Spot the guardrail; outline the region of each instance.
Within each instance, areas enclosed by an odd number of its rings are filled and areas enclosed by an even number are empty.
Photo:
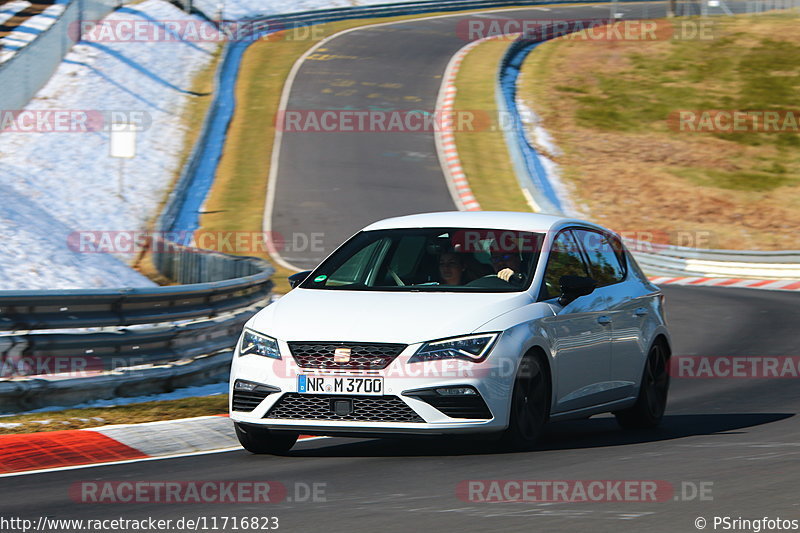
[[[31,333],[24,335],[3,337],[2,351],[17,355],[6,362],[6,372],[28,368],[34,371],[65,372],[112,370],[122,367],[163,363],[230,350],[232,344],[241,332],[242,325],[255,313],[250,310],[235,313],[218,321],[189,322],[184,324],[155,325],[146,329],[133,329],[120,328],[113,331],[92,333]]]
[[[646,272],[652,275],[757,279],[795,280],[800,279],[800,251],[784,251],[768,252],[700,249],[644,243],[640,241],[627,242],[639,263]]]
[[[187,267],[231,261],[234,266],[216,271],[253,271],[242,278],[154,288],[51,291],[0,291],[0,340],[0,413],[120,396],[168,391],[181,384],[197,384],[224,379],[229,367],[233,346],[245,323],[266,303],[271,291],[273,269],[264,260],[234,257],[179,247],[170,259],[182,265],[182,276],[209,276],[208,269]]]
[[[383,4],[371,6],[335,8],[315,10],[311,11],[270,16],[263,16],[251,17],[247,20],[283,23],[285,28],[287,23],[312,24],[368,17],[372,18],[410,15],[437,12],[446,12],[498,8],[559,4],[598,3],[598,0],[555,0],[551,1],[541,0],[440,0],[426,0],[417,2],[407,2]],[[637,0],[619,0],[623,3],[639,1]],[[642,0],[646,2],[657,2],[663,0]]]
[[[626,243],[645,272],[651,275],[789,280],[800,279],[800,250],[780,251],[748,251],[701,249],[658,244],[626,239]],[[507,128],[505,133],[516,175],[522,188],[526,189],[543,212],[564,215],[565,210],[536,149],[530,142],[517,105],[516,83],[521,65],[529,53],[543,41],[536,42],[520,40],[511,44],[501,62],[496,85],[496,99],[499,110],[512,117],[512,128]]]
[[[259,273],[240,278],[215,282],[153,288],[65,290],[61,291],[0,291],[0,331],[28,331],[57,329],[118,327],[185,320],[196,320],[214,317],[253,305],[264,300],[269,296],[272,284],[269,278],[273,271],[266,268]]]
[[[516,103],[516,86],[522,63],[532,49],[541,43],[519,40],[511,44],[501,60],[496,88],[496,101],[500,115],[511,117],[510,127],[504,128],[504,134],[515,174],[522,189],[526,190],[541,212],[564,215],[564,209],[562,203],[549,179],[538,152],[530,143]]]
[[[373,18],[397,15],[409,15],[433,12],[460,11],[474,9],[511,7],[563,3],[597,3],[597,0],[580,0],[576,1],[560,0],[549,1],[513,0],[423,0],[412,2],[389,2],[376,5],[334,8],[325,8],[300,12],[271,15],[259,15],[250,17],[246,20],[293,22],[308,24],[331,22],[348,19],[369,17]],[[209,19],[218,19],[222,4],[213,0],[171,0],[183,9],[201,13]],[[638,0],[620,0],[624,2],[630,2]],[[642,0],[646,1],[662,1],[660,0]]]

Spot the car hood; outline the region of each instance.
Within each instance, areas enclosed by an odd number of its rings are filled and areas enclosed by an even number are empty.
[[[248,327],[282,340],[295,341],[393,342],[409,344],[470,333],[497,316],[532,302],[528,293],[436,293],[414,292],[402,293],[299,289],[295,289],[267,307],[250,320]]]

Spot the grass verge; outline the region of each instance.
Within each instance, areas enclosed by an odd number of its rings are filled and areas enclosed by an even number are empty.
[[[27,433],[89,428],[113,424],[141,423],[222,414],[228,413],[228,394],[211,396],[187,398],[177,400],[159,401],[107,407],[72,409],[0,417],[0,435],[5,434]]]
[[[506,40],[484,42],[470,51],[464,59],[456,79],[457,92],[454,107],[457,112],[475,112],[488,115],[489,120],[486,128],[474,131],[458,131],[455,136],[462,166],[474,195],[484,210],[530,211],[531,209],[523,195],[512,166],[505,138],[498,115],[495,94],[496,76],[501,60],[509,45]]]
[[[712,18],[711,39],[610,42],[561,39],[540,45],[524,64],[519,92],[528,105],[536,110],[563,153],[548,155],[558,163],[573,197],[590,218],[620,231],[653,233],[666,236],[673,244],[730,249],[798,249],[797,232],[800,225],[800,132],[697,132],[682,130],[674,117],[682,111],[723,110],[796,111],[800,108],[800,36],[795,30],[800,19],[797,12]]]

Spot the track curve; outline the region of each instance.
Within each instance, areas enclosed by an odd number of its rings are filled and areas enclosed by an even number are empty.
[[[655,431],[622,432],[609,416],[551,425],[537,452],[513,454],[491,454],[481,445],[463,445],[451,440],[417,441],[325,439],[300,442],[288,457],[255,456],[240,451],[2,478],[1,516],[77,518],[172,518],[206,516],[279,516],[282,529],[366,532],[416,529],[427,531],[695,531],[695,518],[715,516],[799,518],[800,504],[796,482],[800,477],[800,421],[800,388],[797,380],[674,379],[665,423]],[[395,159],[385,154],[387,141],[395,152],[418,150],[435,155],[432,137],[413,139],[401,136],[365,142],[362,137],[342,138],[348,149],[336,150],[329,135],[283,144],[273,229],[287,233],[330,230],[330,239],[345,236],[373,218],[428,209],[453,209],[437,163],[428,156],[407,159],[396,174],[381,174]],[[664,288],[676,355],[799,355],[800,294],[739,289],[668,286]],[[461,501],[455,494],[459,482],[472,479],[601,480],[618,479],[665,480],[678,487],[682,482],[712,483],[712,500],[673,500],[657,503],[480,504]],[[92,505],[74,502],[69,489],[81,481],[159,481],[279,481],[289,486],[295,483],[325,483],[326,503],[283,502],[272,505],[122,504]],[[415,40],[407,50],[368,47],[359,54],[394,53],[405,61],[422,60],[420,71],[402,80],[404,89],[425,99],[418,107],[432,106],[438,86],[435,69],[443,71],[450,53],[464,42],[443,40],[435,57],[419,55],[417,41],[429,34],[438,39],[454,27],[443,18],[426,30],[417,23],[380,35],[380,39]],[[324,85],[298,78],[296,106],[324,105],[316,95]],[[598,13],[594,8],[583,6],[530,12],[519,16],[578,18]],[[398,185],[425,187],[426,195],[397,190],[398,197],[384,195]],[[376,63],[370,76],[398,76],[398,69]],[[352,166],[328,161],[341,153],[353,159]],[[313,76],[354,76],[337,68]],[[419,80],[427,91],[410,91],[409,79]],[[401,181],[404,173],[413,171],[420,181]],[[308,255],[294,258],[299,266],[316,259]],[[315,155],[302,162],[302,150],[311,150]],[[336,55],[349,55],[334,42]],[[353,211],[355,201],[364,202],[363,209]],[[318,213],[308,221],[304,217],[311,209]],[[349,105],[362,106],[350,95]],[[624,7],[631,14],[637,6]]]
[[[415,213],[455,209],[437,154],[433,131],[380,133],[284,131],[276,147],[273,192],[269,200],[267,228],[285,236],[322,234],[322,249],[302,248],[283,254],[282,260],[301,269],[312,268],[338,245],[359,229],[379,219]],[[285,111],[331,110],[434,111],[444,72],[452,56],[467,43],[461,24],[477,15],[462,14],[441,16],[397,23],[380,24],[342,33],[326,41],[299,64],[291,84]],[[570,8],[535,8],[502,10],[503,17],[529,19],[608,17],[608,7],[581,6]],[[648,4],[647,10],[651,13],[660,8]]]

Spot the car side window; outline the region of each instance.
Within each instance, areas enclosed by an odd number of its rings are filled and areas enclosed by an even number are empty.
[[[560,295],[560,278],[566,275],[589,276],[587,266],[577,244],[569,230],[564,230],[555,238],[550,252],[544,278],[544,283],[542,293],[542,299],[554,298]]]
[[[346,285],[356,283],[366,283],[365,276],[369,268],[377,259],[379,251],[387,246],[386,239],[374,241],[357,252],[330,274],[328,283],[332,285]]]
[[[574,229],[573,233],[582,246],[588,257],[591,277],[597,282],[598,288],[623,281],[626,274],[624,263],[621,259],[622,251],[621,244],[615,237],[592,230]]]

